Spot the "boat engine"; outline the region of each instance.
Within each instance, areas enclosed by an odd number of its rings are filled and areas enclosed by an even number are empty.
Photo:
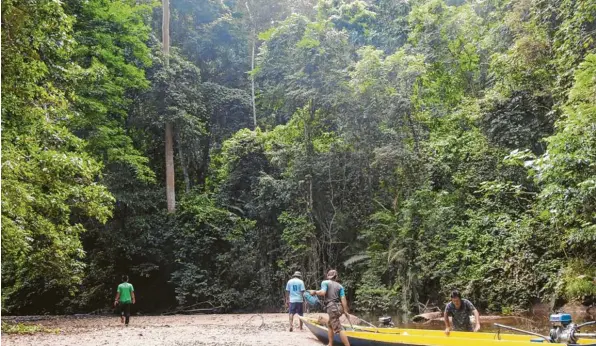
[[[379,323],[380,323],[380,327],[394,327],[394,323],[392,321],[392,317],[388,316],[383,316],[378,319]]]
[[[551,342],[557,343],[576,344],[578,340],[578,336],[576,334],[579,328],[576,324],[572,323],[572,319],[570,314],[559,313],[561,314],[554,314],[550,316],[550,320],[551,324],[550,334]]]
[[[570,314],[560,313],[551,315],[549,319],[552,325],[548,336],[541,335],[541,334],[495,323],[495,327],[503,328],[539,337],[542,339],[552,343],[563,343],[569,345],[577,345],[579,338],[596,338],[596,333],[583,333],[579,330],[585,326],[596,325],[596,321],[585,322],[580,324],[576,324],[572,323],[572,319]]]

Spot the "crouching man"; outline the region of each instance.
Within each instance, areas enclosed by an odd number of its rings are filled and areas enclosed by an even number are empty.
[[[449,316],[452,316],[453,320],[453,329],[457,331],[476,332],[480,330],[480,318],[477,310],[469,300],[461,298],[461,294],[455,289],[451,294],[451,302],[447,304],[444,314],[444,319],[446,328],[444,333],[449,336],[451,328],[449,320]],[[473,328],[470,316],[471,312],[475,317],[475,325]]]

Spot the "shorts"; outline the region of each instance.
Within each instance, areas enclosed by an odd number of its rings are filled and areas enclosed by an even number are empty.
[[[298,314],[299,316],[303,316],[303,302],[298,302],[294,303],[290,303],[289,312],[291,314]]]
[[[131,307],[132,304],[129,302],[119,302],[118,305],[118,313],[130,315]]]
[[[343,309],[339,307],[332,307],[334,308],[329,308],[328,307],[327,312],[329,316],[328,324],[328,328],[331,328],[335,334],[337,334],[342,330],[342,326],[340,321],[340,317],[341,317],[343,313]]]

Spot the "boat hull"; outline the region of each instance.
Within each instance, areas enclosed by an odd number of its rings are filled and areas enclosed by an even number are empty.
[[[437,335],[411,335],[407,333],[398,334],[396,333],[378,333],[370,331],[354,331],[346,330],[345,332],[352,346],[394,346],[398,345],[403,346],[536,346],[537,343],[548,344],[552,346],[570,346],[563,344],[554,344],[542,339],[526,340],[502,340],[497,339],[497,333],[493,334],[491,339],[467,338],[453,336]],[[328,344],[328,335],[327,326],[319,325],[316,321],[301,317],[302,321],[318,340],[325,344]],[[339,335],[334,334],[333,345],[342,345]],[[590,344],[590,346],[596,346],[596,344]]]
[[[350,346],[397,346],[395,345],[421,346],[418,344],[414,344],[402,343],[398,344],[394,343],[389,343],[381,341],[376,340],[364,339],[352,336],[349,336]],[[307,327],[314,335],[317,339],[326,345],[328,345],[328,330],[325,328],[313,323],[311,323],[307,320],[302,320]],[[343,345],[338,334],[334,334],[333,345],[341,346]]]
[[[495,332],[489,333],[452,331],[450,334],[451,337],[480,340],[499,340],[510,341],[541,342],[539,337],[530,335]],[[363,332],[369,332],[389,334],[407,335],[428,336],[440,337],[444,335],[444,331],[440,330],[418,329],[392,328],[380,328],[357,326],[343,326],[347,330],[351,330]],[[578,342],[579,345],[595,346],[596,340],[584,339]]]

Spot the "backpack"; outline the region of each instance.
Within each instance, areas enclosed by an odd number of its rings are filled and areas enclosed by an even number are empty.
[[[304,297],[306,301],[311,307],[315,307],[320,304],[322,305],[321,301],[319,300],[317,296],[314,296],[312,295],[307,291],[304,292]]]

